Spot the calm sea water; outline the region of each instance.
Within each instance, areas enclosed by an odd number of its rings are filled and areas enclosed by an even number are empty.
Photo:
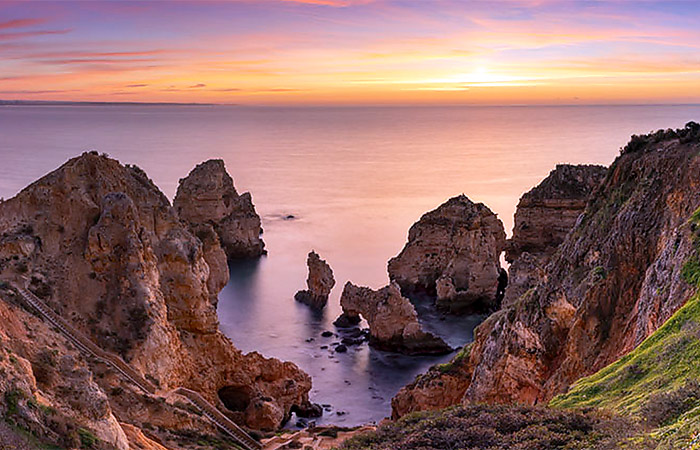
[[[460,192],[487,204],[501,219],[509,232],[519,196],[542,179],[558,162],[610,164],[631,134],[684,125],[689,120],[700,121],[700,106],[333,108],[303,108],[88,106],[0,107],[0,197],[6,198],[82,151],[94,149],[143,168],[171,199],[179,182],[199,161],[223,157],[239,191],[250,191],[263,222],[269,256],[258,261],[233,264],[230,282],[220,296],[219,313],[222,329],[239,348],[296,362],[314,378],[312,400],[333,406],[319,422],[351,425],[380,420],[390,413],[390,398],[405,384],[433,364],[450,358],[405,357],[369,349],[366,344],[341,355],[319,348],[335,339],[320,337],[339,313],[338,297],[346,280],[378,288],[387,283],[386,262],[402,248],[409,227],[424,213]],[[337,283],[327,308],[319,315],[293,300],[294,292],[305,287],[305,258],[313,248],[333,267]],[[425,327],[444,336],[454,347],[470,341],[479,317],[441,318],[425,304],[417,305]],[[289,214],[297,219],[283,220]]]

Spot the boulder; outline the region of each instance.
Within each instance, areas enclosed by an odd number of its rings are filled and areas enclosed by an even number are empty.
[[[361,316],[369,323],[370,337],[370,345],[383,350],[394,351],[409,354],[443,354],[448,353],[452,350],[442,339],[422,330],[415,309],[408,299],[402,296],[398,285],[393,283],[376,291],[366,287],[362,287],[346,282],[340,301],[344,316],[351,317],[357,317]]]
[[[266,253],[264,249],[264,243],[261,237],[262,231],[260,218],[256,212],[249,193],[238,194],[234,186],[233,180],[227,172],[223,160],[208,160],[196,166],[187,177],[181,179],[173,204],[180,218],[194,228],[204,224],[212,225],[229,260],[230,259],[257,257]]]
[[[506,237],[502,223],[490,209],[481,203],[474,203],[465,196],[461,195],[449,200],[434,210],[425,214],[410,228],[407,243],[399,255],[391,259],[388,264],[389,279],[398,284],[405,296],[417,292],[426,292],[437,297],[437,305],[452,312],[489,309],[495,306],[500,264],[500,254],[504,250]]]
[[[326,261],[321,259],[315,251],[311,251],[308,255],[307,259],[308,273],[307,283],[308,289],[299,291],[294,295],[296,300],[309,305],[316,309],[322,309],[326,304],[330,293],[335,284],[332,270]]]

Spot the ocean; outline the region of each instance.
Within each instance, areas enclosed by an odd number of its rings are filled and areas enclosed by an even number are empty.
[[[424,213],[461,192],[496,211],[509,234],[519,196],[543,179],[557,163],[610,164],[631,135],[663,128],[680,127],[690,120],[700,121],[700,105],[599,106],[415,107],[277,107],[211,106],[6,106],[0,107],[0,197],[9,198],[31,182],[84,151],[95,150],[144,169],[171,200],[181,179],[198,163],[211,158],[223,158],[239,192],[249,191],[263,221],[264,237],[269,254],[257,261],[242,261],[231,265],[231,280],[219,297],[219,315],[222,331],[242,350],[293,361],[313,377],[312,401],[332,406],[317,422],[349,426],[379,420],[390,414],[390,398],[420,372],[451,357],[409,357],[378,351],[364,345],[339,355],[321,347],[335,340],[321,336],[340,312],[338,298],[346,281],[377,288],[387,284],[386,262],[403,248],[409,227]],[[305,287],[307,253],[314,248],[335,272],[336,284],[326,310],[317,314],[293,300],[294,292]],[[425,300],[416,302],[424,327],[443,336],[454,347],[470,342],[474,328],[483,318],[478,316],[440,317]]]

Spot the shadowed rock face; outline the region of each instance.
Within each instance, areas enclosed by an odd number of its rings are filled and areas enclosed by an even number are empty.
[[[375,291],[367,287],[360,287],[349,282],[345,285],[340,301],[344,316],[350,318],[362,316],[368,322],[370,331],[370,344],[381,349],[409,354],[444,354],[452,350],[442,339],[422,330],[415,309],[408,299],[402,296],[399,288],[395,283]]]
[[[506,260],[511,264],[509,268],[509,283],[503,305],[510,305],[528,290],[536,285],[544,274],[544,268],[553,254],[584,211],[586,205],[592,193],[601,183],[605,176],[607,170],[604,166],[590,165],[573,165],[563,164],[557,166],[542,182],[521,197],[515,213],[513,235],[507,242],[506,253]]]
[[[476,329],[474,341],[462,370],[463,402],[514,403],[541,403],[564,391],[576,379],[593,373],[630,351],[666,321],[694,292],[695,288],[684,279],[683,268],[687,262],[697,258],[693,235],[694,224],[688,221],[700,204],[700,137],[687,128],[674,133],[662,132],[634,139],[610,167],[602,183],[593,193],[582,216],[552,256],[539,282],[509,306],[494,314]],[[395,415],[422,408],[412,400],[411,387],[406,387],[397,395],[396,404],[402,407]]]
[[[262,231],[260,218],[256,212],[249,192],[239,195],[234,187],[233,180],[227,172],[223,160],[209,160],[195,167],[186,178],[181,179],[173,204],[180,218],[184,220],[193,227],[205,224],[212,226],[218,237],[228,259],[255,257],[265,254],[264,243],[261,238]]]
[[[310,305],[316,309],[322,309],[326,304],[330,293],[335,284],[332,270],[325,260],[320,259],[319,255],[315,251],[311,251],[308,255],[307,259],[308,273],[307,283],[308,289],[299,291],[294,295],[296,300]]]
[[[388,271],[390,279],[398,284],[404,293],[425,292],[437,296],[438,305],[454,312],[473,309],[487,309],[494,306],[498,283],[499,257],[505,246],[505,233],[501,221],[484,204],[474,204],[464,194],[449,200],[435,210],[425,214],[409,230],[408,241],[401,253],[388,262]]]
[[[233,411],[230,417],[253,428],[273,429],[281,425],[295,404],[302,408],[307,402],[312,380],[294,364],[266,358],[256,353],[242,354],[218,329],[216,298],[227,277],[228,270],[216,233],[206,224],[198,225],[193,234],[180,219],[165,197],[142,170],[96,154],[88,153],[74,159],[27,187],[15,197],[0,204],[0,279],[23,274],[32,279],[32,287],[51,307],[106,350],[120,355],[141,373],[165,391],[177,386],[192,388],[223,409],[218,392],[230,386],[247,386],[249,401],[244,411]],[[128,422],[136,418],[133,405],[121,410],[120,420]],[[144,400],[135,395],[134,406]],[[169,423],[173,427],[191,425]],[[157,417],[149,417],[152,423],[157,423]]]
[[[607,170],[604,166],[590,165],[573,165],[563,164],[557,166],[542,182],[521,197],[516,210],[513,233],[506,250],[506,259],[511,263],[523,252],[534,254],[551,254],[562,243],[580,215],[584,210],[589,197],[596,187],[598,187],[604,178]]]

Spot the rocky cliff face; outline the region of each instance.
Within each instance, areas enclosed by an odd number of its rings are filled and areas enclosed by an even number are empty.
[[[607,170],[604,166],[588,165],[573,165],[563,164],[557,166],[542,182],[521,197],[516,209],[512,239],[508,240],[506,250],[506,260],[511,264],[509,268],[509,281],[505,296],[504,305],[511,304],[541,280],[550,257],[565,238],[583,212],[591,194],[604,178]]]
[[[184,226],[166,198],[141,170],[133,166],[122,166],[116,160],[90,153],[73,159],[25,189],[15,197],[0,204],[0,277],[4,279],[25,277],[31,280],[30,288],[56,311],[106,350],[118,354],[165,392],[179,385],[196,390],[239,422],[256,429],[275,429],[289,415],[292,408],[307,406],[311,379],[293,364],[265,358],[256,353],[242,354],[218,329],[216,298],[227,277],[225,258],[214,233],[199,233],[200,239]],[[138,394],[123,404],[112,395],[114,378],[97,379],[121,421],[137,425],[162,422],[167,415],[149,414],[149,400]],[[172,418],[164,426],[176,429],[184,425]]]
[[[344,317],[351,319],[360,317],[368,321],[370,332],[370,344],[381,349],[409,354],[442,354],[450,352],[451,348],[440,338],[423,331],[418,321],[418,317],[415,309],[408,299],[402,296],[399,288],[395,283],[375,291],[367,287],[360,287],[349,282],[345,285],[340,301]]]
[[[464,194],[449,200],[435,210],[425,214],[409,230],[408,241],[401,253],[388,262],[389,279],[399,284],[405,294],[422,291],[437,296],[438,305],[454,312],[472,309],[487,309],[495,304],[500,264],[499,257],[505,246],[505,233],[501,221],[484,204],[474,204]]]
[[[539,184],[521,197],[516,209],[513,233],[506,250],[506,258],[510,263],[525,251],[535,255],[544,254],[551,255],[564,240],[568,232],[572,229],[580,215],[584,210],[591,192],[603,181],[607,170],[604,166],[560,164]]]
[[[326,261],[321,259],[315,251],[311,251],[308,255],[307,260],[308,273],[307,284],[308,290],[298,291],[295,295],[295,300],[308,304],[316,309],[322,309],[326,304],[330,293],[335,284],[332,270]]]
[[[464,402],[526,403],[533,404],[548,400],[565,389],[578,378],[592,373],[630,351],[667,320],[690,296],[696,288],[683,278],[684,266],[694,251],[692,224],[687,221],[700,204],[700,128],[689,125],[685,129],[659,132],[648,136],[635,137],[609,169],[604,180],[592,196],[581,218],[552,257],[541,281],[511,305],[494,314],[478,328],[464,370]],[[410,389],[404,389],[398,396],[403,409],[394,413],[398,415],[422,407],[410,401]]]
[[[15,305],[0,301],[0,402],[0,416],[8,423],[13,423],[17,431],[14,437],[18,442],[22,442],[22,430],[42,444],[51,443],[66,448],[80,448],[82,435],[89,435],[95,438],[96,444],[94,448],[128,450],[129,442],[116,418],[105,393],[97,383],[83,358],[63,337],[37,318]],[[13,442],[13,437],[0,433],[0,442],[7,444]],[[6,289],[0,289],[0,294],[6,299],[13,299],[13,293]]]
[[[205,225],[211,226],[218,236],[225,252],[229,259],[256,257],[265,253],[264,244],[261,238],[262,231],[260,218],[256,212],[249,193],[238,194],[222,160],[209,160],[195,167],[186,178],[181,179],[173,204],[179,216],[195,228]]]

